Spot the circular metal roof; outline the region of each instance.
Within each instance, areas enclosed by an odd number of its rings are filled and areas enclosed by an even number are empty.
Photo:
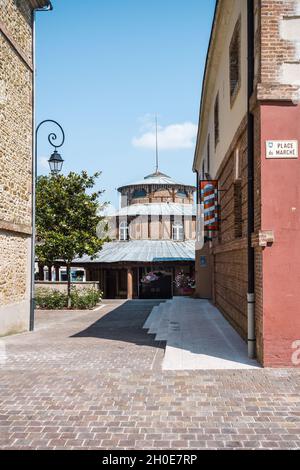
[[[165,186],[177,186],[189,188],[195,190],[197,189],[192,185],[185,184],[180,182],[177,182],[167,175],[158,171],[145,177],[144,179],[136,182],[124,185],[118,188],[118,191],[128,187],[139,186],[144,186],[153,185],[160,186],[158,185]]]

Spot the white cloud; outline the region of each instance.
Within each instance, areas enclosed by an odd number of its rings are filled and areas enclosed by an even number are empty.
[[[189,149],[194,147],[197,133],[197,126],[191,122],[186,122],[179,124],[172,124],[165,127],[158,127],[158,145],[160,150],[179,149]],[[133,137],[132,143],[134,147],[150,149],[155,149],[156,143],[155,129],[153,124],[149,130],[138,137]]]
[[[40,157],[38,161],[38,162],[40,169],[44,170],[49,169],[49,162],[48,164],[49,157]]]

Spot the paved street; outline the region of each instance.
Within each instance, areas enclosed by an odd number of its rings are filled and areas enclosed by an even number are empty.
[[[300,448],[300,370],[268,370],[168,371],[162,372],[161,365],[164,353],[164,343],[155,343],[153,339],[142,327],[155,302],[147,301],[116,302],[94,312],[39,312],[36,332],[1,339],[0,358],[1,379],[0,386],[0,448],[67,449],[134,449],[185,449],[256,448],[271,449],[286,448],[293,449]]]

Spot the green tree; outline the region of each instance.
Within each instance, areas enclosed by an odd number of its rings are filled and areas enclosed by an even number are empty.
[[[36,253],[40,263],[46,264],[59,260],[63,261],[67,268],[68,290],[68,308],[71,308],[71,264],[74,258],[83,256],[84,254],[94,257],[108,238],[100,239],[97,235],[97,225],[105,218],[99,214],[105,205],[99,202],[99,198],[104,191],[92,191],[98,178],[101,173],[96,173],[90,177],[84,170],[80,175],[73,172],[68,175],[60,175],[40,176],[37,181],[36,196],[36,230],[37,234]]]

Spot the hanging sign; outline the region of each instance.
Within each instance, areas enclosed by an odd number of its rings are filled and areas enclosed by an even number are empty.
[[[266,159],[298,159],[298,140],[272,140],[266,142]]]
[[[201,203],[204,207],[204,226],[206,231],[218,231],[219,227],[218,202],[218,180],[206,180],[204,181],[200,181],[200,187]]]

